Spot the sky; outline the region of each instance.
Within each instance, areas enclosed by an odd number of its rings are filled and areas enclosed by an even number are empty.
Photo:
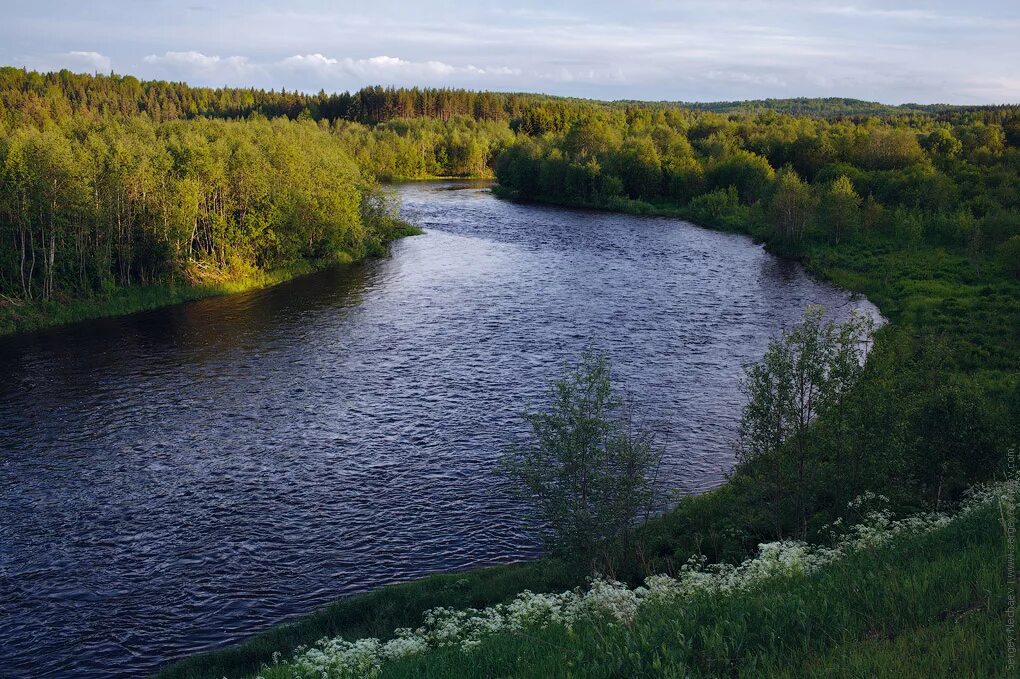
[[[443,86],[614,99],[708,101],[807,96],[851,97],[890,103],[1018,103],[1020,93],[1020,0],[986,0],[910,2],[841,2],[837,0],[752,1],[748,0],[529,2],[363,0],[358,2],[230,0],[218,3],[207,0],[34,0],[30,2],[0,0],[4,20],[0,25],[0,63],[38,69],[127,74],[211,86],[247,86],[315,92],[352,90],[371,84]]]

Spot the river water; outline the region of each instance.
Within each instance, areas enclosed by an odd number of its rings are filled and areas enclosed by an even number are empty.
[[[500,202],[476,183],[441,182],[398,186],[405,216],[427,229],[427,234],[398,241],[387,258],[301,278],[273,288],[0,340],[0,677],[142,676],[172,658],[225,645],[342,595],[435,572],[527,558],[539,553],[519,505],[490,471],[501,450],[522,436],[521,409],[541,403],[545,385],[589,345],[606,352],[640,419],[656,430],[667,452],[662,477],[671,488],[690,493],[720,484],[733,459],[742,364],[760,358],[769,338],[798,319],[807,303],[822,303],[839,315],[871,306],[807,275],[798,265],[773,258],[745,237],[703,230],[685,222]]]

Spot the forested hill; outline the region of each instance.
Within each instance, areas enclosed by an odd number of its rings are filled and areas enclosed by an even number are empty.
[[[968,107],[945,104],[918,104],[910,103],[899,105],[892,105],[850,98],[811,98],[800,97],[796,98],[708,102],[685,102],[680,105],[696,110],[725,114],[751,114],[768,111],[797,116],[813,116],[829,118],[855,116],[892,116],[908,114],[933,114],[957,112],[964,110]]]
[[[607,105],[599,102],[534,94],[479,92],[460,89],[367,87],[355,92],[311,94],[250,88],[222,88],[192,87],[180,82],[142,81],[132,76],[76,74],[66,70],[44,73],[3,66],[0,70],[0,115],[61,117],[71,115],[146,115],[156,122],[200,116],[222,118],[246,117],[255,113],[271,118],[281,116],[294,119],[303,115],[314,120],[347,120],[370,125],[399,118],[435,118],[446,121],[455,116],[467,116],[481,121],[526,122],[530,109],[541,108],[551,111],[559,130],[583,112]]]
[[[283,116],[293,119],[303,116],[316,120],[344,120],[372,125],[397,119],[431,118],[446,121],[462,115],[480,121],[505,122],[516,132],[535,134],[565,131],[575,119],[598,111],[627,115],[636,110],[683,111],[745,116],[767,113],[828,118],[855,118],[909,116],[937,116],[944,119],[968,113],[981,118],[998,118],[1017,107],[967,107],[938,104],[931,105],[907,104],[897,106],[846,98],[802,98],[717,102],[652,102],[625,100],[610,102],[537,94],[490,92],[443,88],[400,88],[376,86],[350,92],[312,94],[251,88],[223,88],[191,87],[184,83],[154,80],[144,81],[132,76],[76,74],[66,70],[42,73],[11,67],[0,67],[0,116],[16,120],[88,115],[145,115],[156,122],[192,117],[238,118],[258,114],[271,118]]]

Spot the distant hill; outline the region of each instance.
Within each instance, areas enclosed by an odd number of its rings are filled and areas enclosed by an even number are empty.
[[[570,121],[595,111],[618,111],[626,109],[683,109],[727,115],[767,112],[825,118],[920,115],[944,116],[966,111],[987,111],[1003,107],[907,104],[893,105],[848,98],[801,98],[708,102],[622,100],[605,101],[529,93],[491,92],[449,88],[427,88],[365,87],[355,92],[315,93],[230,87],[193,87],[184,83],[138,79],[133,76],[76,74],[66,70],[41,74],[21,68],[0,66],[0,115],[17,110],[47,110],[58,115],[87,113],[131,115],[145,113],[156,121],[201,116],[224,118],[244,117],[256,113],[270,117],[307,115],[314,119],[345,119],[371,124],[402,118],[437,118],[445,121],[454,116],[469,116],[479,120],[512,122],[514,129],[532,133],[563,130]]]
[[[859,116],[877,116],[898,115],[914,113],[931,114],[962,110],[969,107],[945,104],[913,104],[891,105],[877,102],[848,98],[831,97],[827,98],[800,98],[707,102],[677,102],[681,105],[691,109],[725,114],[736,113],[752,113],[764,111],[772,111],[785,114],[824,117]]]

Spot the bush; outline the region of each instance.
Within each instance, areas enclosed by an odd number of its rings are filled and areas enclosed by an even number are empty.
[[[998,250],[998,257],[1001,264],[1008,274],[1014,277],[1020,278],[1020,235],[1010,238],[1001,245]]]
[[[723,189],[719,189],[696,197],[689,203],[689,211],[693,219],[700,224],[704,225],[729,229],[739,229],[745,226],[749,219],[749,209],[741,204],[735,187],[731,186]]]
[[[501,463],[500,472],[513,481],[523,495],[533,501],[539,514],[548,527],[547,546],[552,554],[589,564],[598,549],[614,541],[627,541],[642,510],[651,506],[654,485],[651,475],[657,467],[660,457],[649,433],[633,427],[621,400],[613,395],[608,360],[604,357],[586,351],[579,366],[565,377],[551,384],[549,411],[524,414],[532,429],[532,439],[528,445],[511,451]]]

